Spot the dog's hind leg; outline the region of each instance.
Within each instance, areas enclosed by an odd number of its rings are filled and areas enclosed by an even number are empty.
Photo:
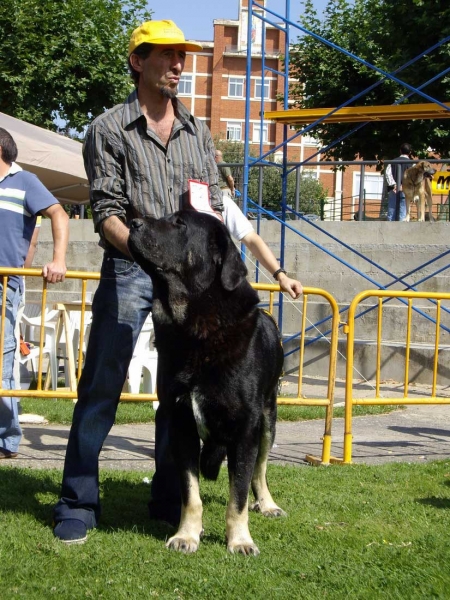
[[[267,517],[273,517],[286,516],[286,514],[274,501],[270,493],[267,482],[267,465],[269,453],[273,444],[275,433],[275,425],[276,415],[264,413],[262,419],[261,433],[258,454],[252,480],[252,490],[256,501],[249,508],[260,513]]]
[[[226,456],[226,447],[217,445],[209,439],[204,442],[201,452],[200,461],[200,473],[207,479],[215,481],[217,478],[220,471],[220,467]]]

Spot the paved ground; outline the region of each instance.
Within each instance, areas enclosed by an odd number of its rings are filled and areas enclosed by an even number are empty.
[[[395,461],[417,462],[450,457],[450,405],[435,405],[429,406],[417,405],[380,416],[355,417],[353,421],[353,463],[378,464]],[[154,468],[154,425],[115,425],[107,439],[100,457],[101,468],[132,469],[145,472]],[[35,468],[58,468],[62,470],[69,427],[56,425],[23,424],[24,435],[19,457],[10,461],[2,461],[2,466],[17,466]],[[303,422],[278,422],[275,446],[271,453],[271,462],[306,466],[305,456],[309,454],[321,457],[324,420]],[[332,455],[342,459],[343,445],[344,420],[335,418],[333,422],[332,443]],[[325,397],[325,380],[308,380],[301,393],[308,397]],[[402,395],[402,390],[398,384],[386,382],[383,386],[383,395],[389,397]],[[373,396],[373,387],[369,384],[354,385],[360,397]],[[422,396],[430,394],[429,388],[422,386],[411,386],[410,396]],[[283,387],[284,393],[295,393],[296,385],[293,379],[288,377]],[[336,390],[336,405],[342,404],[344,396],[343,382],[338,382]],[[450,396],[450,389],[439,389],[437,396]]]

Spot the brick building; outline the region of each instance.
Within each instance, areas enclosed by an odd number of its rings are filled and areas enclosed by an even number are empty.
[[[273,151],[276,160],[282,161],[282,149],[278,148],[283,141],[283,126],[269,121],[261,122],[260,112],[282,110],[284,105],[276,100],[284,93],[284,79],[280,74],[285,70],[280,59],[285,53],[285,32],[270,23],[264,23],[265,31],[263,35],[263,21],[255,17],[252,32],[252,60],[250,82],[246,78],[247,47],[248,0],[235,0],[238,13],[237,20],[214,19],[214,40],[201,42],[203,51],[188,54],[184,72],[179,85],[179,97],[192,113],[200,119],[206,121],[214,138],[243,142],[247,130],[251,150],[260,155]],[[355,196],[359,194],[359,169],[348,168],[344,174],[323,166],[305,165],[301,170],[320,179],[325,188],[329,199],[335,201],[334,210],[336,217],[340,219],[340,202],[343,197],[353,205],[357,203]],[[287,144],[288,161],[301,162],[316,152],[320,143],[311,136],[302,136]],[[379,174],[368,172],[365,176],[366,188],[371,190],[373,196],[379,198],[382,190],[382,179]],[[250,96],[250,118],[246,125],[245,110],[247,89]],[[258,4],[270,8],[270,0],[259,0]],[[266,16],[271,23],[278,22],[267,12]],[[351,218],[354,211],[350,209],[346,218]],[[314,162],[321,160],[318,154]],[[263,77],[262,73],[263,63],[265,68]]]

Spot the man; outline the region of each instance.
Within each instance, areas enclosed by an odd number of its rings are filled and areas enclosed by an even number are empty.
[[[63,282],[66,271],[65,259],[68,241],[68,216],[58,201],[42,184],[34,174],[24,171],[15,163],[18,153],[14,139],[5,129],[0,129],[0,265],[4,267],[23,267],[25,263],[35,228],[38,213],[51,219],[52,232],[54,245],[53,260],[43,267],[43,277],[50,283]],[[13,374],[16,343],[15,327],[24,287],[22,277],[11,275],[8,279],[6,295],[6,312],[4,328],[3,371],[3,389],[14,389],[14,378]],[[18,414],[18,403],[16,398],[2,397],[0,401],[0,459],[9,459],[17,457],[22,434]],[[3,281],[0,281],[0,293],[3,293]]]
[[[223,194],[228,196],[234,199],[235,193],[234,180],[231,173],[231,169],[229,167],[221,166],[223,162],[223,153],[219,150],[215,150],[215,160],[218,166],[219,178],[219,186]]]
[[[183,32],[171,21],[148,21],[133,31],[129,46],[129,66],[136,88],[124,102],[96,118],[88,130],[84,146],[84,160],[91,188],[90,197],[95,227],[105,250],[100,282],[93,301],[91,330],[84,369],[81,377],[66,454],[61,498],[54,510],[55,536],[65,543],[84,543],[88,530],[97,525],[100,514],[98,471],[98,457],[104,441],[114,422],[117,407],[135,344],[143,324],[152,307],[152,281],[130,257],[127,245],[130,223],[133,218],[148,215],[159,218],[172,213],[187,204],[190,179],[208,183],[212,208],[222,211],[222,195],[217,183],[218,177],[211,134],[205,124],[192,116],[176,97],[187,51],[201,50],[202,46],[185,40]],[[156,414],[155,474],[152,480],[152,498],[149,504],[150,517],[178,523],[181,504],[178,477],[168,449],[168,419],[161,404]]]
[[[411,144],[405,143],[400,146],[400,156],[394,159],[395,162],[388,164],[386,168],[386,179],[388,187],[388,206],[387,221],[406,221],[406,206],[405,195],[401,188],[401,184],[404,173],[411,165],[412,151]]]

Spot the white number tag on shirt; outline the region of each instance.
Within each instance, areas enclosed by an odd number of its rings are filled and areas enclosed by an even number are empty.
[[[204,212],[209,213],[214,215],[215,214],[210,204],[209,193],[209,186],[207,183],[201,182],[194,180],[189,180],[189,201],[192,208],[200,212]]]

